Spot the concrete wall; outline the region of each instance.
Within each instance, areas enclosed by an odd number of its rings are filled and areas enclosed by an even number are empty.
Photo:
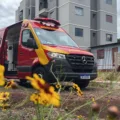
[[[117,32],[117,28],[116,30],[117,26],[117,16],[113,14],[105,12],[99,12],[98,16],[99,14],[99,20],[100,20],[98,24],[99,24],[98,29],[102,29],[112,31]],[[113,22],[111,23],[107,22],[106,19],[106,15],[111,15],[113,19]]]
[[[68,0],[58,0],[58,6],[61,7],[68,3],[70,1]]]
[[[60,27],[62,28],[72,37],[69,33],[70,33],[70,26],[68,25],[64,25],[66,26]]]
[[[91,10],[95,10],[96,11],[98,9],[97,4],[98,3],[97,0],[91,0],[90,2]]]
[[[97,12],[91,11],[90,18],[91,16],[91,27],[90,25],[91,29],[97,30],[98,28],[98,21],[97,23],[98,19],[98,15]]]
[[[95,4],[96,4],[95,2],[94,4],[95,0],[91,0],[91,26],[92,31],[95,30],[93,31],[97,31],[97,38],[98,38],[96,43],[97,43],[97,45],[99,45],[109,44],[117,42],[117,7],[116,0],[112,0],[112,5],[106,4],[106,0],[96,0],[97,2],[97,9],[95,8]],[[110,42],[111,41],[106,41],[106,34],[112,34],[113,38],[114,39]],[[111,15],[113,20],[113,22],[111,23],[107,22],[106,19],[106,15]],[[93,44],[92,41],[94,41],[92,37],[92,32],[91,35],[91,40],[92,46],[96,46],[96,45],[96,44]],[[96,18],[93,18],[93,14],[96,13]]]
[[[55,8],[58,6],[58,0],[48,0],[48,10]]]
[[[89,2],[86,2],[86,0],[81,2],[84,2],[80,4],[76,4],[79,3],[79,0],[75,0],[75,1],[70,0],[70,2],[68,2],[66,1],[64,5],[62,0],[59,5],[60,5],[59,10],[59,21],[61,22],[62,26],[62,27],[66,29],[66,27],[70,29],[68,30],[67,28],[67,31],[76,43],[80,46],[85,46],[90,47],[90,36],[89,38],[90,34],[90,7]],[[75,10],[75,6],[78,7],[84,8],[83,9],[84,14],[85,15],[81,16],[76,15]],[[79,28],[83,29],[83,37],[76,37],[75,34],[75,28]],[[84,4],[86,5],[83,5]]]
[[[70,11],[69,6],[70,6],[68,2],[67,4],[66,4],[61,7],[59,7],[59,13],[58,11],[59,16],[59,20],[62,25],[65,25],[69,23],[70,20],[69,9]]]
[[[90,7],[90,0],[68,0],[72,3],[75,3],[76,5],[80,5],[88,7]]]
[[[116,0],[112,0],[112,5],[106,4],[106,0],[97,0],[97,2],[98,10],[103,11],[108,11],[110,13],[115,13],[116,15],[117,9],[117,1]]]
[[[98,41],[98,32],[96,31],[91,30],[90,33],[90,37],[91,45],[89,46],[97,46],[99,44]]]
[[[25,7],[26,0],[22,0],[24,1],[21,1],[20,5],[20,9],[18,10],[22,11],[23,9],[23,19],[27,18],[26,17],[26,5]]]
[[[117,33],[113,33],[106,31],[101,30],[100,32],[99,30],[98,34],[101,36],[98,38],[99,44],[100,45],[108,44],[115,43],[117,42]],[[111,41],[106,41],[106,34],[112,34],[113,39],[112,43]]]
[[[38,17],[39,15],[39,0],[35,0],[35,17]]]
[[[75,24],[88,27],[89,29],[90,27],[90,7],[88,7],[78,4],[70,3],[69,6],[69,14],[68,12],[69,16],[69,22]],[[75,7],[78,7],[83,8],[83,16],[76,15],[75,11]]]
[[[85,47],[90,47],[90,29],[88,29],[88,28],[76,25],[70,24],[69,27],[70,31],[69,29],[69,33],[75,42],[81,47],[87,46]],[[75,36],[75,28],[79,28],[83,29],[83,37],[79,37]]]
[[[48,12],[48,17],[54,19],[58,20],[58,15],[57,17],[58,11],[58,9],[56,8],[52,9]]]
[[[19,8],[18,8],[15,13],[15,21],[18,22],[19,20]]]

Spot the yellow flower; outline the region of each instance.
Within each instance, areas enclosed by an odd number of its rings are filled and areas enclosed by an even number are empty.
[[[0,65],[0,73],[2,73],[6,70],[5,69],[3,65]]]
[[[30,99],[33,103],[34,101],[34,104],[38,104],[39,99],[39,95],[35,93],[34,95],[33,93],[30,97]]]
[[[74,83],[73,86],[73,88],[77,91],[78,95],[78,96],[82,96],[83,94],[83,93],[78,85]]]
[[[0,107],[2,108],[2,111],[6,111],[7,108],[10,108],[10,104],[4,103],[0,103]]]
[[[58,107],[60,106],[60,97],[58,93],[54,92],[52,93],[54,94],[49,95],[50,104],[55,106]]]
[[[6,89],[13,88],[17,88],[17,86],[15,82],[13,81],[15,80],[12,80],[8,82],[5,87]]]
[[[78,96],[82,96],[83,94],[84,93],[80,90],[77,91]]]
[[[110,100],[108,100],[107,103],[110,103]]]
[[[4,86],[5,82],[4,77],[4,73],[5,69],[4,66],[0,65],[0,86]]]
[[[61,89],[61,84],[59,83],[57,83],[55,87],[58,89]]]
[[[58,107],[60,106],[60,99],[59,95],[55,92],[51,95],[52,94],[47,94],[43,92],[39,93],[36,93],[31,95],[30,99],[33,103],[34,101],[34,104],[39,104],[47,106],[52,105]]]
[[[31,81],[31,84],[33,87],[41,92],[46,92],[44,93],[52,94],[53,91],[54,93],[54,87],[51,86],[47,83],[41,78],[36,74],[34,74],[32,79],[32,77],[27,77],[25,78]]]
[[[92,98],[92,102],[95,103],[96,103],[95,98]]]
[[[10,93],[8,92],[1,92],[0,95],[0,102],[6,101],[9,100]]]
[[[80,116],[78,116],[76,117],[80,119],[84,117],[82,115],[78,115]]]
[[[36,89],[40,91],[38,92],[40,93],[31,95],[30,100],[34,102],[35,104],[39,103],[37,104],[47,105],[45,106],[53,105],[58,107],[59,105],[60,107],[60,97],[58,93],[56,92],[55,91],[54,87],[49,85],[48,83],[47,83],[41,78],[36,74],[34,74],[33,77],[34,78],[28,77],[25,78],[31,81],[31,85]]]
[[[31,84],[35,89],[40,90],[46,87],[47,87],[48,83],[47,85],[46,82],[36,74],[35,75],[34,73],[33,78],[28,76],[25,78],[30,81],[31,81]]]
[[[34,104],[41,104],[47,106],[52,105],[58,107],[60,106],[60,97],[58,93],[53,90],[55,89],[51,86],[50,85],[49,92],[47,92],[43,90],[39,93],[35,94],[37,93],[31,95],[30,100],[34,102]]]

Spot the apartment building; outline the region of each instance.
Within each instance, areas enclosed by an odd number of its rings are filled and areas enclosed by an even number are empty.
[[[22,0],[20,4],[20,5],[16,11],[16,17],[15,15],[16,19],[16,22],[20,21],[24,19],[34,19],[35,17],[35,0]]]
[[[61,23],[61,27],[65,29],[75,41],[79,46],[91,47],[96,46],[107,44],[116,43],[117,41],[117,5],[116,0],[23,0],[20,5],[20,6],[16,12],[16,21],[18,21],[25,18],[29,19],[33,19],[35,17],[47,17],[55,19],[60,21]]]

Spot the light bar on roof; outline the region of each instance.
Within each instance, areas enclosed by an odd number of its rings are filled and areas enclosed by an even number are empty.
[[[36,18],[33,20],[40,21],[40,23],[46,26],[53,27],[58,27],[62,24],[58,23],[60,22],[53,19],[47,18]]]

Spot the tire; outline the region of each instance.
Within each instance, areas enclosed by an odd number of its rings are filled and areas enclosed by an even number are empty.
[[[87,87],[88,86],[90,81],[86,81],[82,82],[75,81],[75,82],[79,87],[83,89]]]
[[[27,81],[26,79],[20,79],[20,83],[19,84],[23,86],[24,85],[26,85]]]
[[[45,70],[43,67],[39,67],[35,69],[34,68],[33,74],[35,74],[36,73],[39,77],[43,78],[47,83],[49,81]]]

